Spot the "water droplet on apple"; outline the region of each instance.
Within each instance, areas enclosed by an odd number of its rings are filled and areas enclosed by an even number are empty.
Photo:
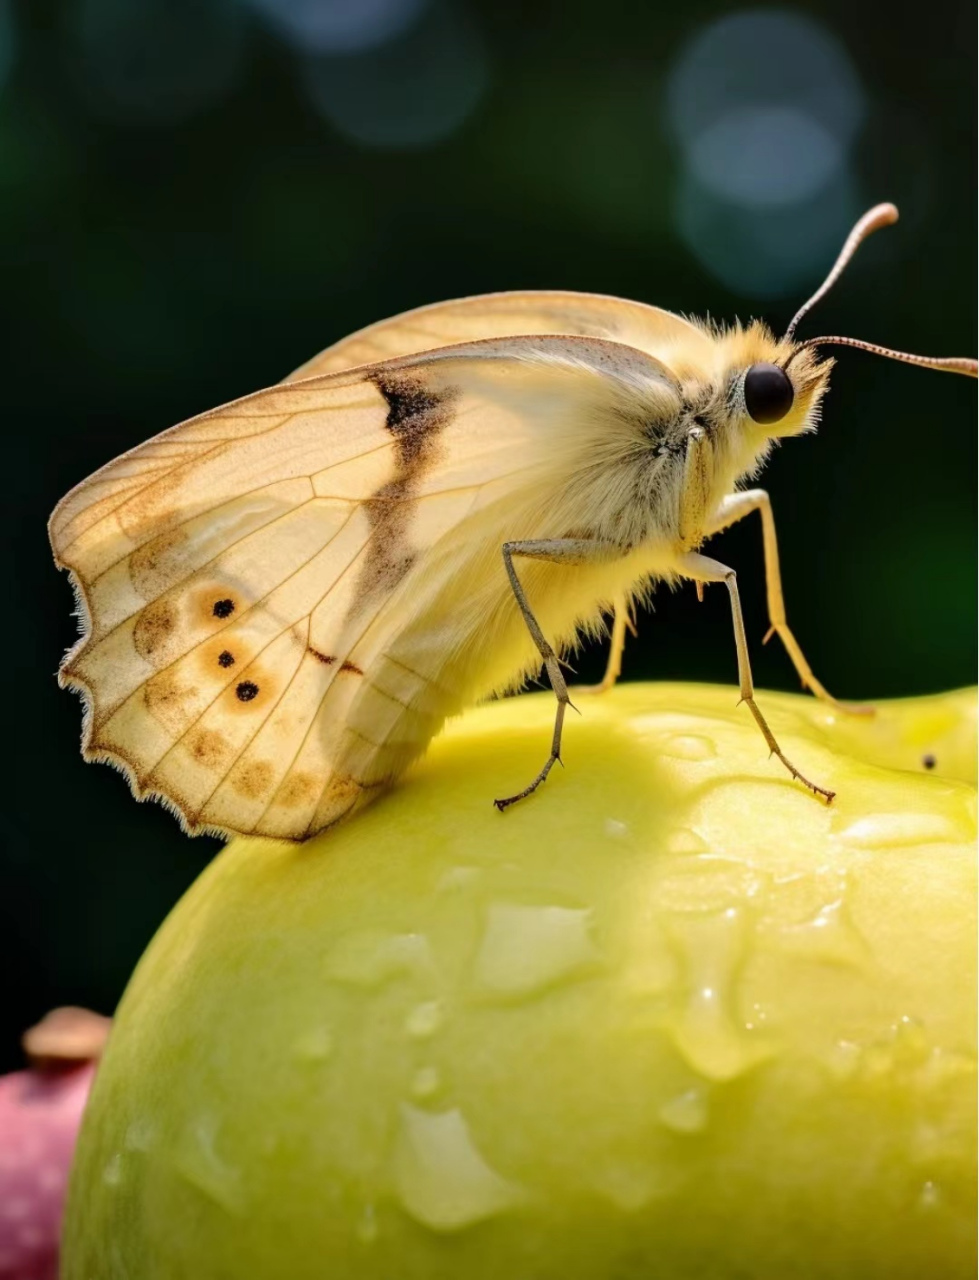
[[[715,742],[710,738],[701,734],[680,734],[667,737],[662,742],[660,748],[661,753],[674,758],[691,761],[702,761],[716,757],[717,749]]]
[[[432,1098],[440,1091],[442,1082],[440,1074],[437,1068],[429,1065],[419,1068],[412,1077],[411,1088],[412,1097],[420,1101],[426,1101]]]
[[[834,832],[840,839],[859,848],[894,848],[935,843],[946,843],[972,839],[972,835],[942,813],[923,813],[909,809],[899,812],[867,815]]]
[[[443,1017],[442,1006],[438,1000],[429,1000],[416,1005],[409,1013],[405,1021],[405,1029],[408,1035],[416,1039],[424,1039],[433,1035],[441,1026]]]
[[[619,820],[611,818],[606,818],[604,825],[605,834],[614,839],[621,839],[628,835],[629,831],[628,824]]]
[[[110,1157],[103,1170],[102,1180],[106,1185],[114,1188],[119,1186],[123,1180],[124,1170],[124,1158],[122,1152],[117,1152]]]
[[[687,1000],[672,1027],[673,1040],[689,1065],[706,1078],[712,1080],[731,1080],[771,1055],[771,1047],[738,1024],[730,1011],[737,971],[744,950],[744,928],[742,910],[731,908],[719,913],[679,916],[670,923],[669,929],[685,958]]]
[[[363,930],[351,933],[339,939],[327,959],[325,976],[330,980],[358,987],[378,987],[395,978],[408,975],[429,976],[434,974],[435,968],[428,940],[424,935],[417,933],[387,934],[380,930]]]
[[[436,1231],[457,1231],[501,1213],[524,1199],[523,1191],[492,1168],[479,1149],[461,1112],[457,1109],[436,1113],[420,1110],[404,1104],[401,1109],[401,1125],[394,1155],[393,1173],[396,1191],[405,1210],[420,1223]]]
[[[246,1207],[240,1172],[221,1157],[216,1149],[218,1125],[214,1117],[202,1116],[185,1131],[173,1157],[174,1166],[184,1179],[229,1213],[240,1216]]]
[[[157,1136],[157,1127],[154,1121],[147,1116],[139,1116],[127,1126],[124,1142],[126,1150],[146,1153],[151,1151],[155,1144]]]
[[[922,1186],[918,1198],[918,1206],[924,1210],[933,1210],[941,1204],[943,1197],[938,1184],[931,1180],[926,1180]]]
[[[539,993],[560,982],[599,968],[601,957],[591,938],[591,910],[556,906],[534,906],[510,903],[495,903],[490,906],[485,929],[475,963],[475,985],[484,991],[507,997],[516,997]]]
[[[698,1086],[681,1093],[670,1099],[659,1108],[659,1118],[666,1127],[678,1133],[691,1134],[703,1132],[707,1125],[709,1114],[708,1099],[706,1091]]]

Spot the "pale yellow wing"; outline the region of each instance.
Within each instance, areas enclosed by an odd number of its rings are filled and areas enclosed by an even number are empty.
[[[645,352],[668,365],[680,377],[699,372],[714,359],[715,346],[706,330],[678,315],[653,306],[609,296],[567,291],[514,291],[481,295],[419,307],[390,319],[370,325],[324,350],[292,373],[287,382],[454,344],[488,338],[538,334],[565,334],[596,337],[620,342]]]
[[[617,482],[614,467],[635,448],[635,426],[676,394],[671,372],[635,349],[593,339],[530,337],[472,344],[264,390],[175,427],[106,466],[65,497],[52,516],[49,533],[57,562],[70,570],[78,592],[84,633],[64,662],[60,680],[85,695],[84,755],[121,766],[137,796],[162,797],[189,831],[252,832],[297,839],[335,821],[406,767],[440,725],[475,695],[506,684],[535,664],[501,567],[500,546],[508,537],[562,536],[589,523],[607,533],[623,517],[607,493],[631,494],[631,472]],[[547,618],[566,635],[585,607],[576,596]]]

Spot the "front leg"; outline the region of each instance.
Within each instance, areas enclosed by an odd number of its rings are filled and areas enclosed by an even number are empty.
[[[530,795],[545,781],[555,762],[559,761],[565,709],[570,702],[566,683],[555,653],[545,637],[531,609],[513,562],[515,556],[568,565],[578,565],[599,560],[608,560],[622,553],[616,544],[594,540],[569,539],[515,541],[504,543],[502,550],[505,567],[516,600],[532,637],[541,655],[557,700],[557,707],[550,754],[545,764],[533,781],[516,795],[493,801],[501,812],[518,801]]]
[[[729,592],[737,653],[741,700],[746,703],[761,731],[771,752],[778,758],[792,776],[801,782],[815,794],[830,803],[836,793],[812,782],[801,773],[784,754],[754,699],[754,689],[746,638],[735,572],[723,564],[691,551],[678,560],[678,569],[686,577],[696,582],[724,582]]]
[[[832,696],[815,676],[799,645],[787,623],[784,603],[774,518],[768,493],[760,488],[732,494],[723,499],[717,512],[707,528],[707,535],[711,536],[735,523],[754,511],[759,511],[762,521],[767,596],[770,628],[764,639],[765,644],[774,633],[779,636],[805,688],[809,689],[818,697],[839,711],[852,714],[873,714],[874,707],[843,703]]]

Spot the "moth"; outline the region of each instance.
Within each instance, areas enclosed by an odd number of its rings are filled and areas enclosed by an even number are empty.
[[[795,341],[796,326],[835,281],[864,237],[898,217],[893,205],[879,205],[857,222],[828,277],[779,339],[761,322],[722,328],[632,301],[571,292],[500,293],[427,306],[368,327],[322,352],[281,383],[190,419],[111,461],[58,503],[48,526],[55,559],[76,586],[82,635],[63,660],[58,679],[84,698],[83,755],[120,767],[137,798],[157,798],[172,809],[187,832],[247,833],[300,841],[351,814],[399,776],[449,718],[482,697],[514,691],[544,666],[557,700],[551,751],[536,777],[495,805],[502,811],[537,790],[559,758],[568,691],[559,660],[582,632],[599,633],[610,610],[614,618],[605,687],[615,682],[629,611],[656,581],[724,584],[730,598],[742,698],[772,753],[793,778],[828,803],[833,793],[806,777],[783,753],[755,700],[735,571],[700,551],[707,538],[755,511],[761,516],[770,620],[805,686],[836,707],[808,664],[786,621],[772,508],[766,491],[748,487],[776,440],[814,429],[833,361],[819,355],[825,345],[849,346],[935,369],[976,376],[976,360],[925,358],[839,335]]]

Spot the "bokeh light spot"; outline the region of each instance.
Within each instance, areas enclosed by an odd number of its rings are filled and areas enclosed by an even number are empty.
[[[401,35],[417,21],[429,6],[430,0],[248,0],[252,7],[262,15],[273,30],[294,47],[310,54],[361,52],[381,45]]]
[[[667,115],[683,161],[673,210],[680,234],[699,260],[732,290],[759,298],[785,297],[809,283],[820,266],[827,266],[836,241],[857,209],[848,164],[849,149],[863,121],[865,106],[859,79],[840,40],[811,18],[790,11],[757,9],[728,15],[702,29],[678,56],[668,82]]]
[[[708,26],[680,53],[670,77],[667,98],[668,112],[675,135],[682,146],[690,146],[723,116],[736,107],[773,105],[792,108],[816,121],[844,146],[852,140],[864,118],[864,97],[856,71],[842,43],[822,25],[796,12],[760,9],[731,14]]]
[[[790,107],[741,107],[723,115],[701,133],[689,150],[690,168],[701,183],[719,195],[746,206],[778,206],[807,199],[825,185],[844,161],[842,145],[814,118]]]
[[[308,60],[304,73],[305,88],[314,107],[347,139],[371,147],[398,149],[424,148],[439,143],[457,131],[470,116],[485,92],[489,79],[488,60],[479,34],[458,11],[439,8],[399,39],[367,52],[343,57],[324,57]]]
[[[699,261],[731,291],[762,301],[802,294],[826,272],[862,205],[848,169],[839,170],[830,182],[807,200],[764,208],[730,203],[700,184],[692,174],[685,174],[677,190],[674,214],[680,236]]]

